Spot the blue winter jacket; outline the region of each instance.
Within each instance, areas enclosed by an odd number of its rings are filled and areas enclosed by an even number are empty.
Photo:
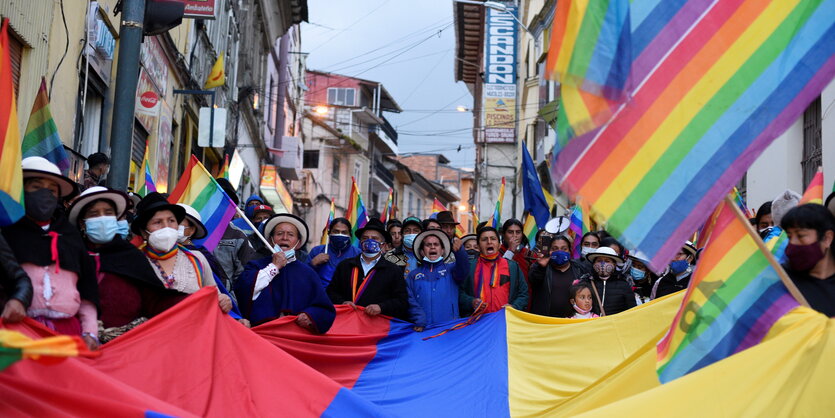
[[[424,261],[409,273],[406,280],[409,297],[409,315],[411,320],[416,326],[425,327],[453,320],[459,318],[459,282],[467,278],[469,271],[469,261],[465,248],[462,246],[455,254],[455,263],[445,263],[441,260],[435,263],[429,263]]]
[[[361,254],[361,250],[355,246],[352,245],[340,252],[333,248],[333,245],[328,244],[329,261],[318,266],[313,266],[311,263],[314,257],[324,252],[325,245],[320,245],[313,248],[310,252],[307,259],[307,263],[320,277],[323,288],[327,288],[339,263],[346,259],[355,257]]]

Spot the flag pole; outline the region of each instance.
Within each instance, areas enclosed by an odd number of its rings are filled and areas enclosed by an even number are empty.
[[[763,252],[772,268],[774,268],[781,280],[794,298],[802,305],[806,307],[810,307],[808,302],[773,255],[768,249],[757,232],[753,228],[749,221],[741,211],[734,201],[726,193],[724,203],[731,207],[735,215],[745,226],[747,232],[753,238],[761,252]]]
[[[238,214],[253,230],[265,245],[273,254],[278,253],[269,243],[266,239],[247,217],[245,215],[237,205],[234,206]]]

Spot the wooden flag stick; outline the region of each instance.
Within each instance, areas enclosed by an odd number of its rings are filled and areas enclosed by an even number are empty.
[[[767,247],[759,235],[754,229],[750,222],[741,211],[734,201],[727,194],[725,197],[725,204],[729,205],[738,219],[744,224],[747,232],[753,238],[761,252],[765,255],[769,263],[775,270],[783,283],[795,299],[802,305],[806,307],[810,307],[808,302]]]
[[[266,239],[247,217],[245,215],[237,205],[235,207],[237,212],[241,218],[245,220],[245,221],[253,230],[265,245],[272,253],[278,252],[270,245]]]

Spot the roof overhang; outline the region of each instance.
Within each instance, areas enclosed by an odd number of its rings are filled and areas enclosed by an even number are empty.
[[[455,81],[463,81],[468,84],[474,84],[482,71],[483,52],[484,46],[485,14],[485,6],[457,2],[453,2],[456,40],[455,70]]]

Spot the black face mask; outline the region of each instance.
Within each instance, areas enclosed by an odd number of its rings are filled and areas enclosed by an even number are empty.
[[[31,192],[24,192],[25,211],[26,215],[38,222],[44,222],[50,220],[57,206],[58,200],[52,193],[50,190],[44,188]]]
[[[479,255],[479,250],[473,249],[469,249],[471,250],[466,250],[469,260],[473,260],[477,258]]]

